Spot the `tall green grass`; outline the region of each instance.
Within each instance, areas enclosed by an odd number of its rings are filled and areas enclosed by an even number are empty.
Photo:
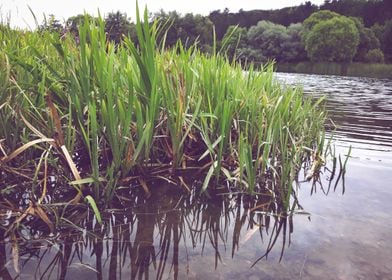
[[[136,13],[138,44],[126,38],[120,46],[107,41],[102,18],[92,22],[86,17],[84,25],[80,26],[78,43],[70,34],[62,38],[55,34],[16,31],[5,28],[1,35],[3,44],[0,55],[1,74],[0,137],[4,154],[0,164],[17,168],[22,162],[26,170],[34,171],[41,154],[53,146],[49,161],[51,173],[62,172],[83,194],[91,193],[95,200],[110,203],[117,188],[132,178],[148,189],[148,180],[153,179],[157,169],[167,170],[167,175],[196,166],[204,171],[203,190],[223,180],[227,180],[239,190],[253,193],[265,190],[265,182],[273,180],[273,189],[267,189],[279,195],[287,206],[301,163],[313,152],[322,152],[325,114],[322,108],[304,96],[300,90],[278,84],[273,78],[273,65],[266,65],[256,71],[251,65],[245,73],[241,66],[219,54],[203,55],[196,47],[186,48],[179,42],[173,49],[162,50],[156,40],[160,31],[158,23],[149,23],[147,9],[143,15]],[[7,161],[5,157],[26,143],[44,137],[53,138],[55,142],[46,142],[29,147],[13,161]],[[64,159],[64,149],[74,156],[83,180],[76,178]]]

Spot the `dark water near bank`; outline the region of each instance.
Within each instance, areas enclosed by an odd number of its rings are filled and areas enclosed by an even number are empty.
[[[201,199],[185,196],[168,186],[162,187],[162,192],[156,193],[148,202],[139,199],[124,205],[125,211],[113,210],[103,214],[108,227],[104,229],[83,214],[66,227],[69,234],[60,237],[56,235],[46,240],[40,240],[42,233],[39,229],[35,232],[27,229],[20,233],[28,240],[19,243],[19,247],[12,245],[12,239],[0,244],[0,275],[5,279],[12,279],[19,274],[19,279],[128,279],[132,278],[187,279],[392,279],[392,172],[392,81],[372,79],[278,73],[277,78],[289,84],[302,84],[306,93],[318,96],[326,95],[326,106],[338,128],[335,135],[336,153],[346,154],[351,144],[352,151],[345,178],[344,195],[342,181],[326,195],[328,184],[327,177],[331,175],[326,170],[321,185],[301,184],[298,193],[298,199],[304,210],[297,209],[294,215],[282,218],[268,199],[262,196],[254,200],[246,197],[234,198],[223,196]]]

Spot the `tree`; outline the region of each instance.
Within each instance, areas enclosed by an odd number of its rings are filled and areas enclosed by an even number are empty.
[[[334,0],[331,2],[325,3],[319,7],[323,10],[329,10],[345,16],[358,16],[362,15],[364,9],[366,4],[367,0]]]
[[[180,23],[179,37],[184,44],[189,47],[190,46],[197,42],[201,50],[207,51],[212,41],[213,31],[213,25],[209,18],[201,15],[194,15],[189,13],[180,19]]]
[[[179,14],[175,11],[168,12],[168,13],[163,10],[161,10],[157,13],[155,13],[153,19],[159,21],[160,23],[163,27],[163,32],[161,32],[158,36],[158,40],[160,43],[164,36],[165,36],[165,46],[168,47],[174,46],[179,38],[180,26],[180,14]]]
[[[324,4],[320,6],[320,10],[330,10],[345,16],[349,16],[358,17],[362,18],[366,27],[370,27],[376,23],[382,23],[391,18],[392,16],[392,0],[334,0],[332,1],[326,1]]]
[[[231,20],[233,14],[228,12],[230,11],[226,8],[222,13],[221,10],[217,10],[213,11],[209,14],[209,18],[215,27],[216,35],[218,40],[222,39],[227,30],[230,25],[234,25],[236,24],[235,22]]]
[[[304,20],[303,25],[304,29],[307,31],[313,30],[312,29],[313,27],[319,23],[333,18],[341,16],[340,14],[327,10],[323,10],[312,14],[306,19]]]
[[[43,24],[41,24],[38,28],[39,31],[42,32],[46,32],[44,31],[50,32],[54,32],[59,33],[63,32],[64,28],[60,21],[56,19],[55,18],[53,14],[50,14],[48,20],[45,16]]]
[[[299,62],[307,60],[307,55],[304,44],[303,44],[301,35],[303,31],[303,26],[301,23],[291,24],[286,31],[288,35],[287,40],[282,42],[282,61],[289,62]]]
[[[286,26],[288,26],[293,23],[297,23],[301,22],[319,9],[318,7],[307,0],[305,3],[298,6],[290,7],[274,10],[255,10],[245,11],[241,8],[237,13],[229,12],[228,8],[222,12],[219,10],[211,12],[208,16],[215,26],[217,39],[221,41],[229,26],[233,25],[237,25],[240,27],[244,27],[248,29],[252,26],[257,25],[258,22],[263,20]]]
[[[379,25],[381,24],[377,23],[372,26],[371,25],[371,29],[381,44],[383,35],[384,29],[384,25]]]
[[[384,52],[385,60],[388,62],[392,62],[392,19],[385,22],[384,29],[382,35],[381,43],[382,51]]]
[[[305,48],[308,54],[309,58],[313,61],[345,62],[351,62],[356,52],[359,42],[359,32],[353,20],[343,16],[336,16],[332,18],[324,21],[321,21],[313,26],[305,38]]]
[[[242,56],[247,45],[247,32],[246,28],[235,26],[229,26],[229,27],[226,33],[223,38],[222,42],[224,42],[226,46],[226,52],[230,59],[237,58],[237,59],[241,59],[241,55]]]
[[[250,60],[263,63],[269,60],[275,60],[279,62],[295,62],[307,60],[306,52],[301,38],[302,28],[302,23],[293,24],[288,27],[267,21],[260,21],[257,25],[253,26],[246,32],[245,28],[230,26],[224,38],[228,41],[228,53],[230,57],[235,57],[242,59],[245,57]]]
[[[303,21],[303,25],[302,38],[304,45],[306,44],[307,38],[314,26],[320,23],[333,18],[336,17],[340,16],[340,15],[334,12],[328,10],[324,10],[312,14],[306,19]]]
[[[361,18],[354,17],[350,17],[354,22],[359,32],[360,39],[356,54],[355,55],[353,59],[355,61],[366,61],[365,57],[368,52],[373,49],[379,49],[380,47],[380,42],[377,38],[372,29],[368,28],[365,27],[363,23]]]
[[[132,26],[125,13],[122,13],[118,11],[115,13],[113,12],[108,14],[105,18],[105,31],[107,35],[107,39],[114,42],[118,44],[122,41],[123,37],[123,36],[127,36],[131,33],[132,27]]]
[[[213,25],[209,18],[199,15],[194,15],[189,13],[184,16],[182,16],[176,12],[171,12],[167,13],[162,10],[154,15],[154,19],[161,21],[162,23],[167,29],[165,30],[166,34],[166,46],[169,47],[175,45],[178,40],[182,42],[184,46],[189,47],[198,42],[200,49],[207,51],[212,41],[213,29]]]
[[[357,52],[353,60],[356,61],[366,61],[365,57],[367,53],[371,50],[380,48],[380,42],[373,32],[370,28],[365,28],[362,30],[360,30],[360,42],[358,46]]]
[[[252,61],[258,63],[265,63],[269,59],[265,57],[261,49],[254,49],[250,47],[245,47],[247,48],[241,49],[241,53],[243,56],[242,60],[247,62],[248,61]]]
[[[365,61],[371,63],[384,63],[384,56],[383,52],[379,49],[373,49],[369,51],[368,52],[365,56]]]
[[[271,22],[267,21],[260,21],[256,26],[252,26],[248,31],[247,36],[249,45],[254,49],[260,49],[264,57],[268,59],[274,59],[278,61],[282,61],[282,49],[283,43],[289,41],[289,36],[286,29],[283,25],[275,24]]]
[[[86,15],[81,14],[74,16],[73,16],[67,19],[66,24],[65,23],[67,31],[71,33],[76,37],[78,37],[79,33],[78,28],[79,30],[79,26],[83,25],[85,21],[86,17],[90,22],[94,21],[94,19],[91,15],[85,14]]]

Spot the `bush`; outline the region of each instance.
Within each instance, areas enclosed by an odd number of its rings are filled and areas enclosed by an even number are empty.
[[[381,49],[373,49],[369,51],[368,51],[366,55],[365,56],[365,61],[369,63],[384,63],[384,55]]]

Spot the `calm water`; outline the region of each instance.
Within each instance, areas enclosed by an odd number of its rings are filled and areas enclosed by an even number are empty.
[[[302,84],[306,93],[316,96],[326,95],[326,107],[337,126],[335,147],[338,153],[345,154],[351,144],[352,150],[345,179],[344,195],[342,182],[326,195],[329,175],[326,170],[321,185],[301,184],[298,194],[298,199],[304,210],[288,218],[271,215],[271,208],[264,210],[269,201],[262,197],[252,200],[246,197],[234,199],[220,196],[202,200],[184,196],[178,192],[163,192],[152,197],[149,203],[141,199],[125,205],[126,211],[110,211],[104,215],[110,228],[103,229],[85,217],[80,217],[80,222],[69,228],[70,234],[61,238],[56,236],[44,241],[40,239],[40,231],[22,230],[21,235],[30,240],[12,246],[10,240],[0,243],[0,275],[5,279],[11,279],[19,274],[20,279],[125,279],[133,278],[186,279],[392,279],[392,164],[392,81],[371,79],[279,73],[276,77],[289,85]],[[17,263],[12,256],[18,256]]]

